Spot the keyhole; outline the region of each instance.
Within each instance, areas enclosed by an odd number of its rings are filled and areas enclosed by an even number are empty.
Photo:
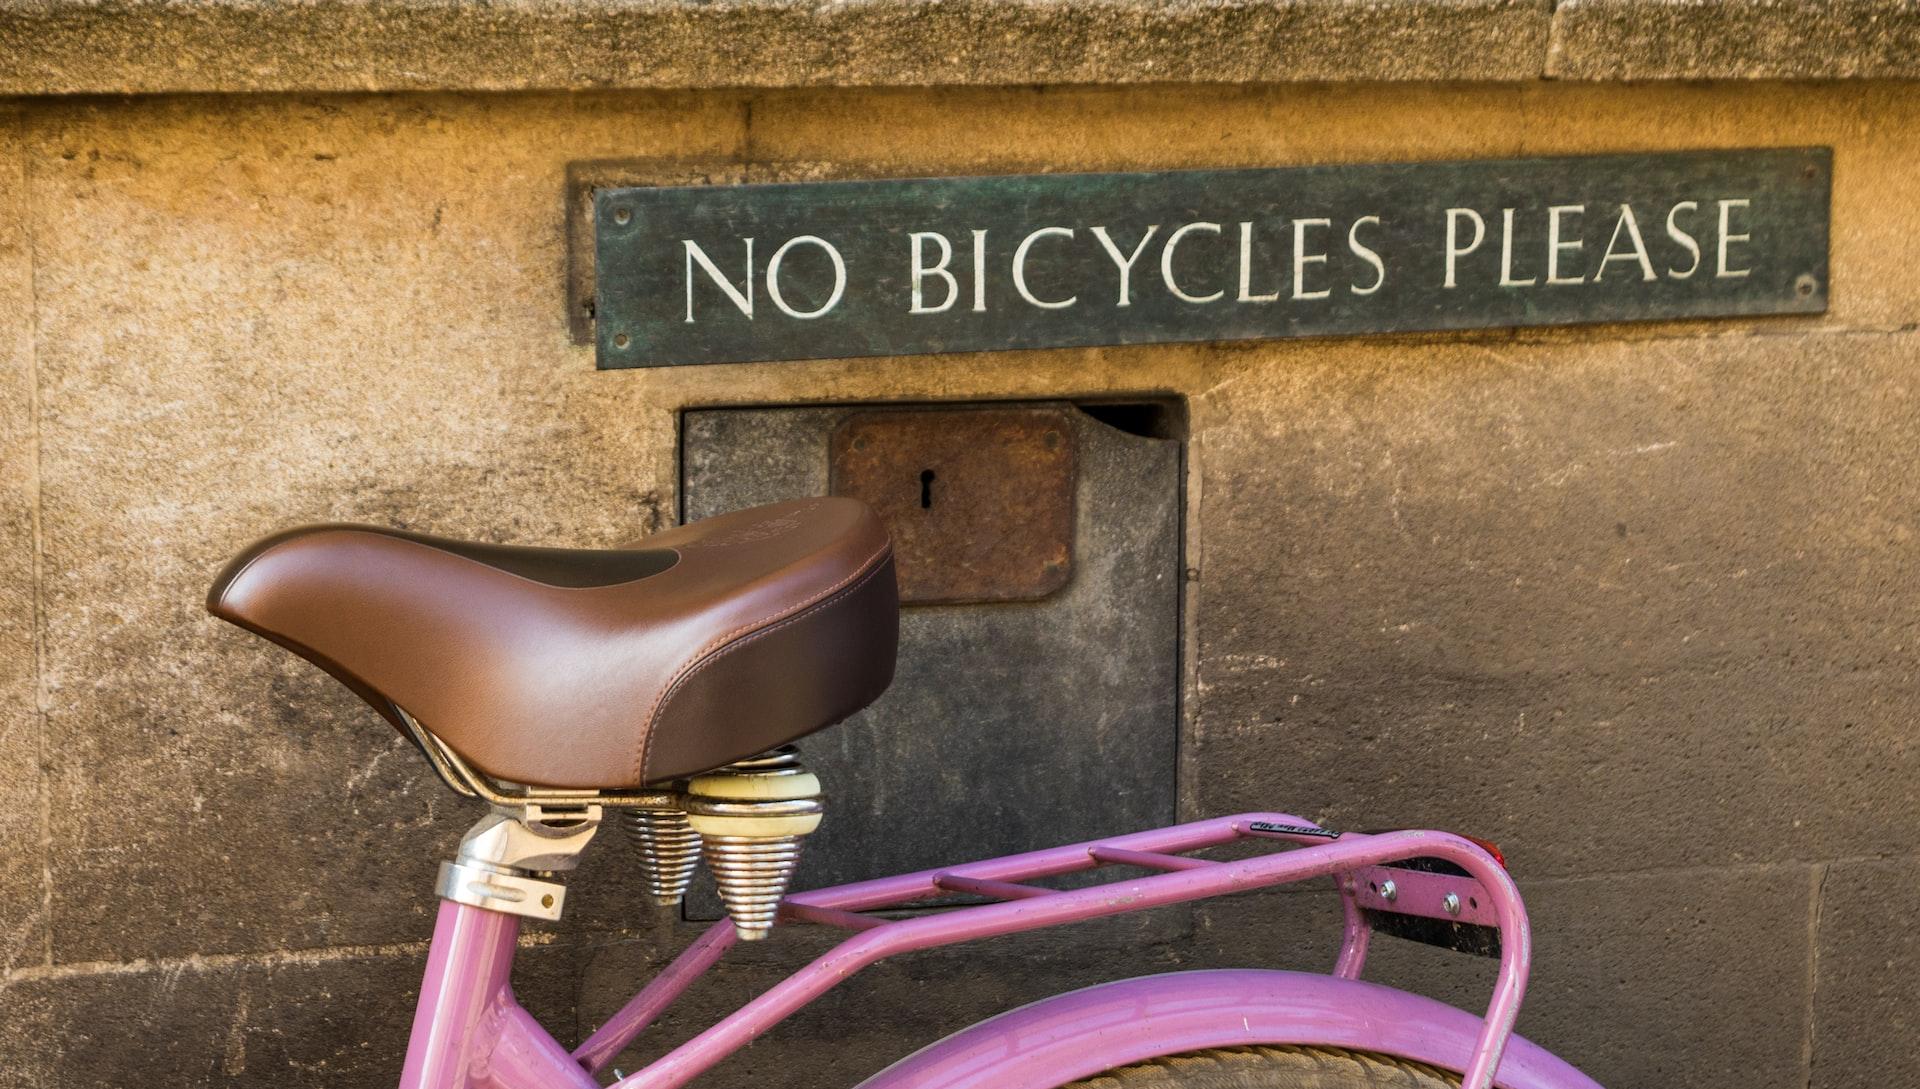
[[[921,491],[920,504],[923,509],[930,509],[932,502],[932,486],[936,476],[935,471],[926,468],[920,475]]]

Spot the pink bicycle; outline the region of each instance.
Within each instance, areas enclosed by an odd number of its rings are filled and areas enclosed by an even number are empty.
[[[925,1048],[863,1082],[864,1089],[1046,1089],[1071,1084],[1148,1087],[1599,1089],[1570,1065],[1511,1033],[1529,972],[1529,927],[1518,891],[1490,847],[1447,832],[1338,833],[1285,813],[1245,814],[786,896],[801,840],[821,823],[821,789],[789,744],[868,705],[891,683],[898,633],[898,595],[887,531],[871,510],[852,499],[812,499],[755,508],[687,524],[625,549],[597,551],[492,546],[356,526],[303,527],[260,541],[230,563],[209,592],[209,611],[299,653],[347,684],[410,737],[449,787],[491,806],[438,875],[440,904],[401,1089],[595,1089],[603,1069],[736,941],[766,938],[776,920],[846,929],[843,943],[652,1064],[613,1083],[622,1089],[678,1088],[857,970],[895,954],[1320,877],[1332,877],[1345,906],[1345,940],[1331,975],[1241,970],[1183,972],[1125,980],[1053,997],[984,1021]],[[521,918],[558,919],[566,892],[555,873],[569,870],[611,809],[637,843],[653,896],[677,904],[704,856],[729,913],[571,1052],[519,1007],[508,982]],[[1499,973],[1485,1018],[1359,978],[1375,929],[1499,957]],[[1034,883],[1052,876],[1116,865],[1150,874],[1065,890]],[[1217,861],[1193,853],[1248,840],[1276,849]],[[988,902],[880,915],[959,893]]]

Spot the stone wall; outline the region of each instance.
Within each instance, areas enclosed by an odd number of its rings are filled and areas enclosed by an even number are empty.
[[[781,0],[518,0],[480,5],[409,0],[0,0],[0,94],[56,94],[422,90],[572,90],[727,87],[896,87],[1285,82],[1920,78],[1920,5],[1910,0],[1447,0],[971,0],[792,3]]]
[[[1521,1030],[1617,1088],[1849,1089],[1918,1083],[1920,872],[1915,587],[1920,331],[1920,99],[1904,84],[1538,84],[47,99],[0,104],[0,757],[13,797],[0,813],[0,1086],[387,1085],[395,1077],[431,917],[432,871],[475,813],[438,785],[390,728],[316,669],[202,614],[200,599],[218,563],[252,537],[301,520],[357,520],[501,540],[608,545],[660,527],[675,511],[677,413],[697,405],[1179,394],[1190,413],[1182,806],[1194,814],[1280,806],[1348,828],[1431,822],[1500,840],[1534,909],[1539,960]],[[567,334],[566,164],[630,157],[729,166],[745,177],[1167,168],[1799,144],[1835,147],[1832,310],[1821,317],[1448,335],[601,372]],[[1330,965],[1338,912],[1329,894],[1302,891],[1228,900],[1146,933],[1103,923],[1062,944],[1025,940],[903,959],[841,989],[702,1084],[846,1085],[941,1033],[1016,1002],[1100,977],[1211,964]],[[564,925],[529,930],[521,995],[564,1038],[592,1025],[693,932],[640,906],[612,836],[591,850]],[[742,955],[663,1027],[654,1050],[738,1002],[819,944],[796,930]],[[1369,975],[1476,1005],[1491,978],[1486,964],[1382,941]]]

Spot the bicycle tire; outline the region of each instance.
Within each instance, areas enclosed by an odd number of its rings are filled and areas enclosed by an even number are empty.
[[[1213,1049],[1159,1057],[1113,1069],[1073,1083],[1061,1089],[1458,1089],[1460,1076],[1424,1064],[1384,1055],[1324,1047],[1256,1045]]]

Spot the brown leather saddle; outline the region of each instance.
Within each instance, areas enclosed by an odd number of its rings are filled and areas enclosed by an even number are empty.
[[[613,790],[663,783],[753,756],[835,723],[877,699],[893,678],[898,630],[898,593],[889,538],[877,514],[855,499],[817,498],[752,508],[687,524],[618,550],[577,550],[468,543],[364,526],[314,525],[271,536],[246,549],[221,572],[208,595],[208,611],[297,652],[336,677],[402,729],[409,714],[470,765],[501,781],[550,788]]]

